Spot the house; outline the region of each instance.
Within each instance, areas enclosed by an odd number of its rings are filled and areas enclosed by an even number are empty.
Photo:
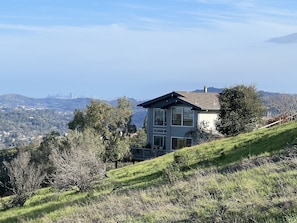
[[[210,131],[215,131],[216,127],[216,123],[220,109],[220,107],[217,93],[208,92],[206,87],[203,92],[195,92],[175,91],[137,105],[147,109],[147,141],[150,146],[151,150],[161,151],[159,154],[170,152],[185,147],[191,146],[197,144],[197,140],[188,133],[197,130],[202,123],[207,123],[206,128]]]

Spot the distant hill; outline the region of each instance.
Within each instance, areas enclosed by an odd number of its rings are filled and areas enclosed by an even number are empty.
[[[86,105],[90,103],[91,99],[92,98],[80,98],[70,99],[52,98],[54,97],[42,98],[41,99],[26,97],[21,95],[15,94],[8,94],[0,96],[0,107],[11,108],[19,107],[38,108],[42,108],[59,110],[68,111],[73,111],[76,109],[84,109]]]
[[[84,110],[93,98],[80,98],[68,99],[51,97],[45,98],[32,98],[16,94],[8,94],[0,96],[0,149],[3,148],[12,147],[29,144],[38,141],[40,141],[43,136],[53,131],[57,131],[63,134],[68,131],[68,123],[73,117],[73,112],[76,110]],[[137,128],[141,128],[146,114],[146,110],[136,105],[142,102],[134,99],[129,99],[132,104],[133,113],[132,122]],[[112,105],[116,105],[118,101],[114,100],[108,102]]]
[[[297,33],[294,33],[284,36],[272,38],[267,41],[268,42],[280,44],[292,44],[297,43]]]
[[[219,93],[223,91],[225,89],[221,88],[209,87],[207,87],[207,92]],[[198,89],[194,90],[194,92],[203,92],[206,90],[204,89]]]
[[[285,95],[281,93],[275,92],[269,92],[260,90],[259,92],[258,90],[258,94],[260,94],[262,96],[269,97],[273,97],[281,95],[283,95]],[[208,87],[207,88],[207,92],[219,93],[223,91],[224,89],[224,88]],[[204,92],[204,89],[197,89],[195,90],[193,91],[195,92]],[[285,94],[286,95],[288,95],[290,95],[289,94]],[[295,95],[294,94],[290,94],[291,95]]]
[[[38,109],[47,109],[65,112],[69,112],[73,113],[76,109],[83,110],[89,104],[92,98],[81,98],[67,99],[50,97],[44,98],[32,98],[16,94],[8,94],[0,96],[0,108],[15,108]],[[134,115],[132,119],[133,123],[138,127],[142,127],[145,114],[144,116],[145,109],[136,106],[143,102],[132,98],[127,99],[132,103],[132,108],[134,112]],[[115,106],[117,104],[117,100],[108,101],[110,104]]]

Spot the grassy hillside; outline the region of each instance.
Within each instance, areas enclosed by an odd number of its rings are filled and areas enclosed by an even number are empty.
[[[57,193],[49,188],[40,190],[37,194],[22,207],[0,212],[0,222],[297,222],[297,179],[297,154],[295,146],[297,134],[297,121],[280,126],[207,143],[201,145],[183,149],[158,158],[108,172],[108,177],[102,182],[98,182],[92,191],[82,194],[76,193],[75,189],[64,193]],[[180,164],[176,163],[178,157],[182,160]],[[174,180],[168,182],[168,175]],[[181,168],[172,168],[175,164]]]

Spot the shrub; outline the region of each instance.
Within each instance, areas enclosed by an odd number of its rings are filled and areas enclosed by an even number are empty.
[[[179,169],[175,163],[170,163],[166,165],[166,166],[163,170],[163,178],[165,182],[172,183],[176,182],[180,177],[181,179],[181,173]]]
[[[9,182],[10,186],[5,185],[8,189],[12,191],[14,196],[12,198],[9,202],[3,205],[6,209],[17,206],[23,206],[27,199],[33,196],[35,190],[39,188],[45,176],[45,175],[41,173],[41,168],[35,166],[34,164],[30,163],[30,158],[31,156],[29,152],[19,152],[16,158],[15,158],[10,162],[4,162],[4,165],[7,171],[9,178]]]
[[[106,169],[104,164],[94,150],[90,148],[81,146],[75,148],[73,147],[69,149],[62,151],[58,149],[53,150],[50,158],[56,168],[50,179],[52,185],[60,190],[66,190],[70,189],[76,185],[79,191],[83,192],[90,188],[93,184],[96,179],[102,178],[105,174]]]
[[[174,155],[174,162],[179,170],[182,171],[188,170],[190,168],[189,165],[189,156],[185,153],[179,152],[175,152]]]
[[[189,165],[189,158],[187,154],[179,152],[175,152],[173,158],[174,158],[173,162],[169,163],[163,170],[163,177],[166,182],[173,183],[175,182],[183,176],[183,174],[182,172],[187,170],[190,168]]]

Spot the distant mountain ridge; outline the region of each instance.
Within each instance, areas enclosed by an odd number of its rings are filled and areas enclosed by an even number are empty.
[[[289,95],[293,96],[297,94],[290,94],[275,92],[271,92],[260,90],[259,89],[258,94],[260,94],[260,95],[265,97],[274,96],[285,95]],[[224,88],[208,87],[207,88],[207,92],[219,93],[223,91],[224,89]],[[193,91],[195,92],[204,92],[204,89],[197,89],[195,90]]]
[[[64,98],[47,97],[45,98],[32,98],[17,94],[6,94],[0,96],[0,108],[14,108],[21,107],[37,109],[45,109],[56,110],[66,112],[72,112],[72,113],[76,110],[84,110],[90,103],[93,98],[85,97],[87,98],[70,98],[72,99]],[[136,106],[143,102],[132,98],[127,98],[131,103],[134,114],[132,120],[137,127],[141,127],[143,123],[145,109]],[[114,106],[117,105],[117,100],[106,101]]]
[[[205,92],[203,91],[207,90],[207,92],[219,93],[223,91],[224,89],[225,88],[221,88],[209,87],[205,87],[205,89],[197,89],[193,91],[196,92]]]
[[[297,43],[297,33],[294,33],[284,36],[272,38],[267,41],[268,42],[280,44],[292,44]]]
[[[84,109],[86,105],[90,103],[91,99],[92,98],[83,98],[67,99],[55,98],[51,97],[45,98],[32,98],[21,95],[15,94],[8,94],[0,96],[0,107],[12,108],[17,107],[21,107],[23,106],[33,108],[43,108],[68,111],[73,111],[76,109]]]
[[[68,130],[68,123],[73,117],[74,110],[83,110],[91,103],[92,98],[70,98],[72,99],[51,97],[43,98],[32,98],[16,94],[0,95],[0,149],[24,145],[33,143],[39,140],[45,135],[53,131],[57,131],[62,134],[66,133]],[[147,110],[136,106],[142,102],[137,100],[128,98],[132,105],[133,114],[132,119],[132,123],[136,125],[137,128],[142,128]],[[117,100],[106,101],[115,107],[117,104]]]

